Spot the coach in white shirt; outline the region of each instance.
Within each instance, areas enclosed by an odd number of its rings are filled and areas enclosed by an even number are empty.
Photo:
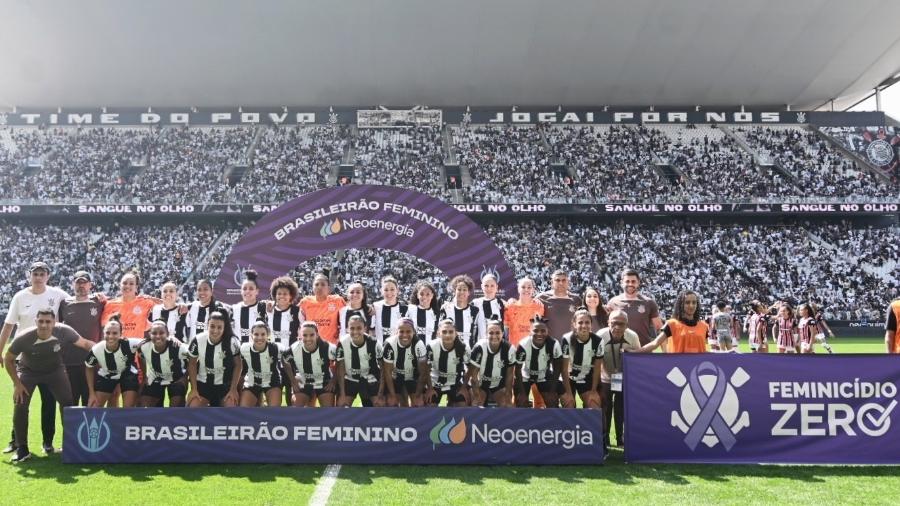
[[[30,286],[17,292],[12,298],[0,336],[0,353],[5,349],[14,328],[16,328],[16,335],[33,326],[38,310],[49,307],[53,309],[58,319],[59,308],[61,303],[68,295],[65,291],[55,287],[47,286],[50,275],[50,268],[46,263],[39,261],[32,264],[29,270],[29,278]],[[55,401],[50,391],[45,385],[40,385],[39,389],[42,401],[41,412],[41,423],[43,439],[42,447],[45,453],[52,453],[54,449],[52,443],[55,433],[56,414]],[[15,438],[13,433],[10,443],[2,452],[9,453],[15,450]]]

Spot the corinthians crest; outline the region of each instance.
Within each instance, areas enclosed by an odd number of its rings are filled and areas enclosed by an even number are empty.
[[[740,401],[736,390],[749,381],[750,377],[743,368],[738,367],[730,378],[726,378],[724,371],[709,361],[704,361],[692,369],[686,377],[678,367],[673,368],[665,377],[674,385],[682,389],[679,409],[671,412],[671,424],[685,434],[684,442],[693,452],[701,441],[711,448],[720,442],[728,452],[736,442],[736,434],[750,425],[749,411],[740,411]]]

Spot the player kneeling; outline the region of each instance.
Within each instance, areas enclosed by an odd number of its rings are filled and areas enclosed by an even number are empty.
[[[310,320],[302,323],[300,330],[301,339],[293,343],[285,354],[284,366],[291,384],[293,393],[292,400],[292,405],[298,407],[315,407],[315,399],[323,407],[334,407],[336,381],[331,372],[331,366],[335,363],[336,353],[336,347],[321,338],[318,333],[318,325]]]
[[[480,340],[471,351],[468,370],[465,383],[472,385],[472,405],[481,407],[485,405],[489,400],[495,402],[498,407],[513,407],[512,396],[515,374],[515,348],[503,339],[504,327],[499,320],[491,319],[487,325],[487,339]]]
[[[528,407],[531,388],[535,384],[547,408],[556,408],[561,400],[564,407],[574,407],[574,400],[569,382],[567,361],[564,357],[559,342],[549,336],[546,320],[537,315],[532,320],[532,334],[520,341],[516,353],[516,407]],[[564,380],[558,380],[561,374]]]
[[[416,339],[416,324],[412,319],[403,318],[398,322],[394,335],[385,340],[383,354],[383,381],[387,394],[386,405],[391,407],[398,406],[413,406],[418,407],[423,405],[424,378],[427,376],[426,365],[427,356],[425,344],[420,340]]]
[[[115,314],[104,327],[104,341],[99,342],[92,347],[85,361],[85,371],[89,394],[89,407],[101,407],[105,406],[118,386],[122,390],[123,407],[134,407],[137,402],[139,385],[137,371],[134,364],[135,350],[139,341],[122,338],[122,325]]]
[[[570,390],[577,391],[585,408],[594,409],[600,409],[601,401],[599,390],[599,377],[604,353],[604,349],[601,344],[602,340],[599,335],[591,332],[592,321],[591,316],[586,308],[580,308],[573,314],[573,331],[566,334],[562,337],[562,351],[564,359],[568,364],[568,371]],[[574,402],[567,406],[565,400],[562,407],[574,407]]]
[[[381,372],[380,363],[382,359],[382,346],[364,333],[366,325],[364,320],[361,316],[356,315],[349,317],[347,325],[348,334],[341,339],[336,351],[337,377],[340,394],[338,401],[338,407],[350,407],[358,395],[364,406],[382,407],[385,401],[381,395],[380,384]]]
[[[466,345],[459,338],[453,320],[445,319],[440,322],[438,330],[439,338],[433,340],[428,344],[426,352],[427,360],[427,386],[425,390],[425,405],[437,406],[445,395],[447,396],[447,405],[453,407],[469,406],[472,396],[464,382],[465,365],[469,360],[469,351]]]
[[[187,346],[169,335],[167,324],[164,320],[154,320],[149,330],[149,338],[141,341],[138,347],[138,352],[141,358],[140,363],[145,383],[141,392],[140,402],[142,407],[151,407],[162,406],[162,402],[167,392],[170,407],[184,407],[187,387],[183,363],[188,355]]]
[[[188,346],[188,355],[190,359],[188,367],[188,375],[191,387],[188,402],[188,407],[205,407],[209,406],[228,407],[238,406],[239,401],[238,386],[242,376],[242,363],[239,339],[234,336],[230,323],[230,318],[223,312],[213,311],[208,318],[206,331],[195,336]]]
[[[240,397],[240,407],[257,407],[264,397],[269,407],[280,407],[282,397],[282,369],[281,362],[282,352],[275,343],[271,342],[269,328],[265,321],[259,320],[250,327],[251,341],[241,345],[240,352],[243,361],[242,368],[244,372],[243,390]]]

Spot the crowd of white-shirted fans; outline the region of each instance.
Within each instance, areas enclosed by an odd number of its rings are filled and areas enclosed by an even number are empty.
[[[0,200],[69,203],[99,202],[122,203],[278,203],[326,185],[342,162],[353,163],[356,181],[415,188],[445,200],[453,197],[441,167],[454,159],[471,178],[464,177],[459,195],[467,202],[651,202],[856,199],[898,198],[900,186],[896,176],[879,177],[848,157],[813,130],[798,126],[671,125],[461,125],[447,125],[444,130],[428,127],[401,129],[357,129],[336,125],[199,127],[6,127],[0,140]]]
[[[618,293],[618,272],[626,265],[641,271],[645,293],[655,298],[663,310],[670,308],[678,292],[686,288],[697,291],[707,305],[722,299],[738,305],[753,299],[812,301],[822,306],[828,318],[877,321],[883,317],[885,301],[900,296],[897,262],[898,228],[859,228],[850,223],[814,224],[787,227],[755,225],[698,225],[694,223],[676,223],[664,225],[594,224],[557,220],[548,222],[488,223],[484,228],[505,255],[517,277],[531,276],[539,290],[548,289],[552,272],[559,268],[570,273],[571,286],[579,292],[589,285],[598,288],[605,300]],[[27,266],[32,258],[49,259],[54,265],[53,282],[69,289],[70,275],[82,266],[94,273],[98,289],[116,295],[120,275],[131,269],[143,274],[143,290],[153,295],[164,281],[175,281],[185,301],[192,297],[194,280],[215,279],[228,252],[246,229],[222,225],[132,226],[53,226],[3,225],[0,229],[4,237],[17,237],[0,254],[3,272],[0,296],[7,302],[15,291],[25,286]],[[420,278],[430,281],[445,295],[447,278],[433,266],[403,253],[368,250],[347,250],[320,257],[301,264],[291,273],[304,293],[311,293],[314,272],[328,272],[335,292],[344,294],[349,283],[360,280],[369,290],[370,301],[380,298],[378,280],[385,275],[394,275],[407,292]]]
[[[212,127],[6,127],[0,134],[0,202],[278,203],[328,185],[339,163],[353,163],[356,181],[411,187],[449,201],[453,198],[440,167],[453,159],[472,177],[458,195],[473,202],[523,202],[696,201],[900,197],[898,179],[877,177],[812,130],[799,126],[471,125],[400,129],[357,129],[336,125]],[[866,228],[848,223],[785,227],[754,225],[699,226],[695,224],[631,225],[622,223],[598,225],[556,220],[552,221],[488,224],[487,230],[509,259],[517,276],[532,276],[541,290],[557,268],[570,272],[573,287],[596,286],[606,298],[617,293],[617,271],[627,265],[644,273],[644,289],[667,309],[680,289],[697,289],[707,303],[723,298],[737,304],[754,298],[808,300],[822,304],[831,319],[881,319],[885,300],[900,295],[900,245],[897,228]],[[24,286],[26,265],[37,257],[55,265],[54,281],[67,289],[71,273],[81,266],[93,271],[99,289],[115,295],[120,274],[134,268],[144,275],[144,290],[152,294],[167,279],[176,282],[187,300],[197,279],[215,279],[228,251],[244,230],[236,225],[46,226],[5,223],[0,228],[5,243],[0,255],[5,273],[0,284],[1,312],[13,293]],[[407,290],[418,279],[431,280],[443,293],[446,279],[436,268],[401,253],[362,251],[340,252],[305,263],[293,272],[303,292],[311,289],[313,271],[328,271],[338,293],[357,279],[374,291],[382,275],[393,274]]]

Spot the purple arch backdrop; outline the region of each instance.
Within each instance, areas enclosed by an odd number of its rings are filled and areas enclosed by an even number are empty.
[[[228,302],[239,302],[241,274],[244,269],[253,268],[259,273],[258,283],[264,293],[273,279],[286,273],[306,260],[341,249],[366,248],[388,249],[407,253],[430,263],[449,277],[467,273],[477,281],[485,272],[493,272],[506,296],[517,296],[516,285],[513,272],[502,253],[478,224],[453,207],[439,200],[416,191],[389,186],[367,185],[348,185],[320,190],[294,199],[274,209],[258,221],[232,248],[215,283],[214,293],[217,299]]]

